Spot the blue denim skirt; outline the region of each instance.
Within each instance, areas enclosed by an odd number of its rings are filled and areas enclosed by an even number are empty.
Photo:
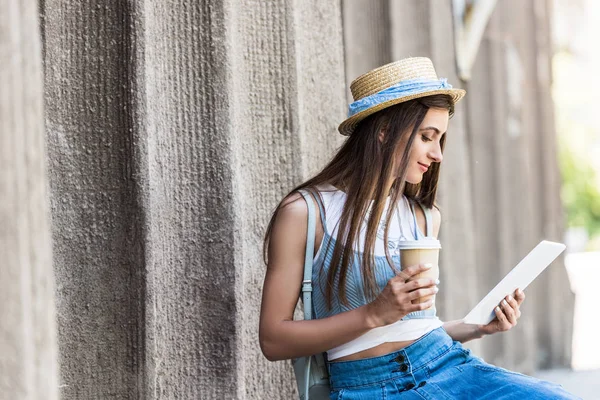
[[[514,372],[485,363],[482,359],[473,355],[458,342],[453,340],[442,327],[428,333],[409,346],[399,351],[382,356],[353,361],[328,362],[331,389],[330,398],[334,400],[383,399],[491,399],[495,400],[508,399],[580,399],[566,391],[559,385]]]

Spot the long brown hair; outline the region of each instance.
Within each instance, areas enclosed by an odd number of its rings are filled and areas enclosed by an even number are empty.
[[[348,269],[353,258],[353,249],[359,240],[362,223],[367,218],[367,228],[361,266],[364,291],[367,299],[373,299],[378,293],[374,269],[374,250],[377,232],[383,213],[387,197],[390,197],[390,211],[386,215],[384,238],[386,257],[391,268],[396,270],[387,246],[390,221],[402,194],[428,208],[435,206],[440,163],[432,163],[419,184],[411,184],[405,181],[412,143],[429,108],[448,109],[450,117],[454,112],[454,103],[449,95],[433,95],[394,105],[373,114],[361,121],[331,160],[318,174],[294,188],[277,206],[267,227],[263,247],[264,263],[268,264],[268,248],[273,226],[279,211],[291,194],[301,189],[309,190],[313,195],[319,195],[316,187],[323,184],[330,184],[343,190],[347,194],[340,221],[332,259],[340,262],[332,262],[327,275],[326,299],[328,307],[331,308],[335,279],[339,279],[337,294],[342,304],[348,305],[345,287]],[[396,161],[404,135],[409,135],[399,166]],[[441,140],[441,148],[443,153],[445,142],[445,134]],[[378,139],[381,131],[385,132],[382,142]]]

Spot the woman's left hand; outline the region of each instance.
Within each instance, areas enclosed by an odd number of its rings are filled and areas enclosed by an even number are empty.
[[[518,324],[517,322],[521,315],[520,306],[525,299],[525,295],[523,291],[518,289],[514,292],[514,296],[508,295],[495,309],[496,318],[487,325],[479,325],[478,328],[481,333],[487,335],[499,332],[508,331]]]

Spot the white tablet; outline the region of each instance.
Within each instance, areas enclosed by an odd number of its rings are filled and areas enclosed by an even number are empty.
[[[523,290],[553,261],[563,252],[566,247],[564,244],[544,240],[541,242],[506,275],[468,314],[463,321],[469,324],[487,324],[495,318],[494,308],[508,295],[513,293],[518,288]]]

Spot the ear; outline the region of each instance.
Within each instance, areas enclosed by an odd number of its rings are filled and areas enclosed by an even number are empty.
[[[386,132],[386,128],[382,128],[384,129],[381,129],[378,135],[378,140],[381,142],[379,143],[383,143]]]

